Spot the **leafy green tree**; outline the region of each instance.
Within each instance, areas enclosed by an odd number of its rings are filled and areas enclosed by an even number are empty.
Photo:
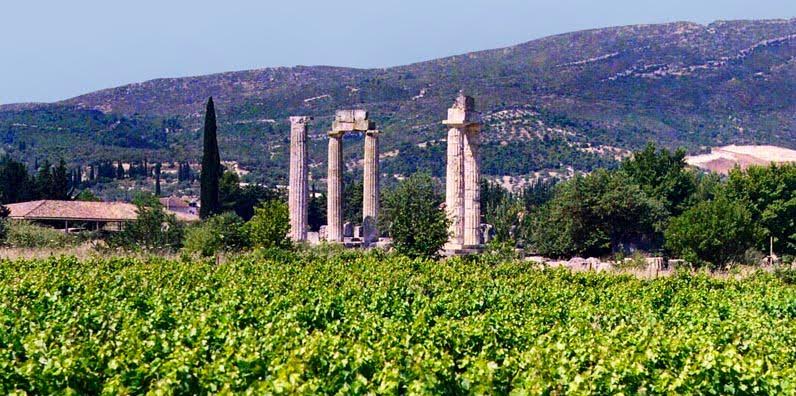
[[[510,196],[510,192],[499,184],[490,181],[485,178],[482,178],[480,184],[480,205],[485,214],[489,212],[489,208],[496,208],[499,204]],[[486,223],[489,223],[488,219]]]
[[[485,210],[485,222],[493,227],[494,239],[497,243],[506,244],[513,246],[519,242],[520,232],[520,228],[523,223],[525,209],[522,201],[513,196],[505,195],[499,202],[490,204]]]
[[[344,221],[350,222],[356,224],[362,223],[362,210],[364,189],[364,185],[361,178],[357,178],[350,183],[344,184],[343,215]]]
[[[220,202],[224,211],[234,211],[238,216],[247,221],[254,216],[254,208],[262,202],[273,200],[281,200],[285,198],[283,192],[260,185],[250,185],[243,187],[240,186],[240,179],[236,172],[226,171],[222,176],[219,187]]]
[[[741,258],[746,250],[753,245],[757,231],[752,219],[752,214],[744,203],[730,200],[723,195],[713,200],[699,203],[671,221],[666,231],[666,246],[671,252],[698,267],[706,266],[712,269],[724,268],[728,264]]]
[[[549,201],[553,197],[555,189],[554,188],[559,180],[556,178],[551,178],[549,179],[537,180],[524,187],[521,193],[521,196],[527,211],[538,207]]]
[[[385,196],[383,219],[386,223],[389,234],[392,238],[395,249],[400,253],[412,258],[417,257],[433,258],[437,256],[440,250],[448,238],[448,230],[449,222],[441,206],[443,199],[439,192],[440,186],[427,173],[417,173],[397,185],[396,188]]]
[[[746,204],[751,212],[753,221],[762,227],[762,231],[755,243],[757,248],[764,251],[768,250],[769,239],[773,237],[775,250],[781,254],[796,255],[796,164],[777,165],[773,164],[767,167],[753,166],[744,171],[736,168],[730,172],[726,185],[726,191],[729,198]]]
[[[327,223],[327,198],[325,193],[317,194],[313,185],[310,195],[308,207],[308,225],[311,230],[315,231],[319,230],[321,226]]]
[[[600,256],[609,253],[613,250],[621,250],[627,245],[645,246],[650,245],[654,234],[660,230],[666,212],[658,200],[650,199],[624,172],[601,170],[588,175],[576,177],[559,185],[554,198],[533,215],[534,219],[531,235],[533,247],[541,254],[559,257],[574,255]]]
[[[156,196],[144,193],[137,197],[133,202],[137,207],[137,219],[124,225],[123,230],[113,235],[109,240],[109,245],[127,250],[166,250],[173,251],[181,248],[184,231],[182,224],[177,221],[175,216],[166,212]]]
[[[291,243],[288,237],[290,227],[289,220],[288,208],[287,204],[281,201],[272,200],[262,204],[255,208],[254,216],[245,224],[245,228],[252,245],[258,248],[286,248],[290,247]]]
[[[200,182],[200,197],[201,201],[200,212],[200,217],[206,218],[214,214],[220,213],[222,209],[219,194],[219,183],[222,171],[217,140],[217,134],[216,115],[212,97],[210,97],[207,103],[205,118],[204,131],[202,166]]]
[[[201,254],[203,256],[211,256],[221,252],[241,251],[250,245],[248,236],[244,228],[244,221],[238,216],[230,211],[219,215],[215,215],[207,219],[196,225],[187,228],[185,237],[184,248],[188,252]]]
[[[73,198],[77,201],[96,202],[102,201],[101,200],[101,199],[95,195],[92,191],[88,189],[84,189]]]
[[[632,157],[622,162],[621,169],[631,177],[649,197],[661,200],[669,214],[674,216],[678,215],[689,206],[691,197],[696,189],[696,178],[694,173],[688,170],[685,160],[686,153],[682,148],[672,152],[664,148],[659,150],[654,143],[648,143],[645,149],[634,153]]]

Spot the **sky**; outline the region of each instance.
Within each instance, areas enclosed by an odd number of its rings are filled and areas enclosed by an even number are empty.
[[[23,0],[0,0],[0,104],[24,102],[50,102],[105,88],[157,78],[187,76],[276,66],[327,65],[369,68],[400,65],[478,50],[509,46],[549,35],[585,29],[632,24],[690,21],[704,24],[717,20],[787,18],[796,17],[796,0],[447,0],[190,0]]]

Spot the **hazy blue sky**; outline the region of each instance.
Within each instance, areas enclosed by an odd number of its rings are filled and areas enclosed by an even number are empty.
[[[450,0],[315,0],[246,0],[126,0],[2,0],[0,11],[0,103],[58,100],[99,89],[161,77],[175,77],[272,66],[313,65],[321,64],[360,67],[380,67],[398,65],[471,51],[511,45],[553,34],[596,27],[685,20],[704,23],[720,19],[790,18],[796,16],[796,0],[492,0],[486,1]]]

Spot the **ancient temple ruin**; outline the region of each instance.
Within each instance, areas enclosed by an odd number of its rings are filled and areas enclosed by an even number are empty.
[[[357,132],[364,132],[364,166],[362,240],[363,245],[367,246],[378,240],[377,224],[379,208],[379,152],[378,145],[379,131],[375,129],[375,124],[368,119],[367,110],[337,110],[331,129],[328,134],[327,216],[326,237],[327,242],[339,243],[344,241],[342,209],[343,175],[344,169],[343,156],[343,138],[346,133]],[[308,186],[307,169],[307,122],[312,119],[308,117],[291,117],[291,132],[289,198],[289,204],[291,231],[290,236],[295,241],[307,241]]]
[[[463,254],[479,251],[482,245],[480,198],[480,167],[479,156],[481,121],[479,113],[475,111],[474,99],[460,93],[443,123],[449,128],[447,138],[446,211],[451,223],[449,231],[450,238],[444,249],[449,254]],[[327,216],[325,239],[331,243],[345,243],[342,207],[343,201],[343,138],[346,133],[364,133],[364,144],[363,214],[361,238],[363,246],[370,246],[379,239],[378,224],[380,194],[379,145],[379,133],[365,109],[337,110],[331,129],[328,133]],[[293,241],[306,241],[308,232],[307,220],[309,200],[308,189],[307,125],[311,117],[291,117],[290,175],[289,186],[290,236]]]
[[[449,127],[447,138],[446,203],[446,211],[451,224],[449,231],[450,238],[444,249],[450,254],[466,253],[479,250],[482,244],[480,228],[480,163],[479,156],[481,123],[480,118],[480,113],[476,112],[473,98],[460,93],[452,107],[448,109],[448,117],[442,123]]]

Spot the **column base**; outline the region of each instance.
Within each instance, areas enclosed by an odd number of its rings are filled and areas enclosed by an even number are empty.
[[[451,244],[449,243],[443,246],[443,255],[447,257],[456,256],[462,256],[482,253],[485,247],[482,245],[473,245]]]

